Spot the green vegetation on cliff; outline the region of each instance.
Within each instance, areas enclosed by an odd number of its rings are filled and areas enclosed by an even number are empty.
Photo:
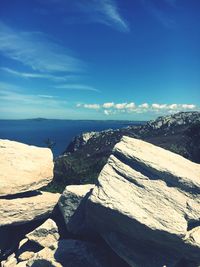
[[[96,183],[98,175],[105,164],[115,144],[120,141],[121,137],[124,135],[141,139],[179,154],[195,162],[200,163],[200,112],[183,112],[177,114],[158,118],[157,120],[148,122],[144,125],[136,126],[129,126],[125,128],[114,130],[110,130],[99,132],[86,133],[76,137],[74,139],[70,144],[63,155],[59,157],[55,160],[54,175],[54,180],[45,190],[62,192],[66,185],[73,184],[79,184]]]

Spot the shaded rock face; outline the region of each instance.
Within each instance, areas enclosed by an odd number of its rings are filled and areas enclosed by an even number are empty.
[[[87,232],[87,226],[85,223],[85,204],[90,193],[94,187],[94,185],[88,184],[86,185],[71,185],[66,187],[64,191],[59,200],[58,204],[66,225],[67,230],[73,234],[80,234],[80,235]]]
[[[54,244],[54,249],[50,250],[49,248],[45,248],[39,252],[31,259],[27,262],[27,266],[48,266],[79,267],[109,267],[113,266],[118,267],[129,267],[110,250],[92,243],[76,240],[72,240],[62,240]]]
[[[53,176],[53,157],[50,149],[31,146],[14,141],[4,140],[0,139],[0,170],[1,168],[0,177],[1,184],[0,189],[0,196],[11,195],[29,191],[35,190],[44,186],[48,184],[52,180]]]
[[[112,266],[119,267],[128,267],[128,265],[120,258],[104,243],[99,244],[91,242],[69,239],[65,239],[59,240],[58,229],[56,224],[53,220],[49,219],[27,235],[26,234],[27,238],[25,238],[19,242],[18,250],[1,263],[1,267],[21,266],[19,267],[28,266],[38,266],[69,267],[96,267],[108,267]],[[35,244],[40,246],[34,246]]]
[[[200,165],[192,162],[178,155],[140,140],[135,139],[128,137],[123,137],[121,141],[114,147],[113,153],[110,157],[107,163],[101,172],[98,180],[98,184],[93,190],[87,204],[87,219],[89,224],[93,225],[115,252],[128,262],[132,266],[144,267],[171,266],[175,266],[182,257],[200,263],[200,247],[199,236],[200,214]]]

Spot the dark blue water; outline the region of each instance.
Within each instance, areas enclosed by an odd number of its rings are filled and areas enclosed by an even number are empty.
[[[74,136],[78,135],[84,132],[93,131],[99,131],[107,129],[115,129],[124,127],[135,124],[140,124],[140,122],[114,121],[89,121],[57,120],[34,119],[32,120],[0,120],[0,139],[6,139],[13,140],[21,142],[28,144],[42,147],[46,147],[45,140],[49,139],[56,143],[53,149],[54,158],[61,154],[62,154]]]

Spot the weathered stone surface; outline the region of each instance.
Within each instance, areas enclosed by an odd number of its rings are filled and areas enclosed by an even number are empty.
[[[27,243],[29,239],[27,238],[22,239],[19,243],[18,248],[19,251],[26,243]]]
[[[41,267],[45,266],[52,267],[60,267],[64,266],[62,265],[58,262],[57,261],[54,257],[55,251],[54,251],[49,248],[45,248],[43,249],[34,255],[34,257],[27,262],[27,266],[30,267],[32,266],[37,267]],[[57,249],[57,246],[56,247]]]
[[[20,256],[19,254],[18,260],[21,261],[27,261],[33,257],[34,256],[34,252],[30,251],[25,251],[27,252],[23,252]]]
[[[17,263],[17,259],[15,258],[15,254],[14,253],[12,254],[8,257],[6,261],[2,261],[1,263],[1,267],[15,267]]]
[[[27,267],[26,263],[29,261],[22,261],[24,262],[20,262],[15,266],[20,267]]]
[[[81,234],[84,230],[84,232],[88,231],[84,228],[88,227],[85,224],[85,204],[90,193],[94,187],[95,186],[91,184],[87,184],[85,185],[70,185],[66,187],[64,191],[59,200],[59,206],[60,210],[63,215],[67,229],[72,233],[75,234]]]
[[[30,221],[39,219],[47,217],[51,213],[58,201],[60,196],[60,194],[56,194],[45,192],[41,192],[37,191],[34,195],[30,195],[29,197],[25,197],[10,199],[0,199],[0,226],[2,226],[14,224],[22,224]]]
[[[0,196],[10,195],[33,190],[40,188],[48,184],[52,180],[53,176],[53,156],[51,150],[47,148],[42,148],[28,145],[13,141],[5,140],[0,139],[0,179],[1,183],[0,188]]]
[[[24,262],[20,262],[15,266],[20,267],[27,267],[26,263],[29,261],[22,261]]]
[[[54,250],[48,249],[50,248],[45,248],[39,252],[29,261],[28,260],[27,266],[50,266],[61,267],[59,266],[68,267],[109,267],[113,266],[118,267],[127,267],[126,263],[125,263],[108,248],[102,247],[103,246],[98,246],[92,243],[82,241],[74,240],[62,240],[54,244]],[[48,263],[50,265],[44,265]]]
[[[178,155],[140,140],[127,137],[123,137],[120,143],[116,145],[111,156],[99,176],[99,184],[93,190],[87,205],[87,219],[103,237],[114,250],[132,266],[154,267],[166,265],[173,266],[182,258],[186,258],[200,262],[200,247],[199,232],[200,218],[200,165],[193,163]]]
[[[26,236],[29,240],[34,242],[38,244],[43,247],[51,247],[53,243],[55,243],[59,238],[58,228],[56,224],[52,219],[48,219],[48,220],[38,227],[31,232],[26,235]]]

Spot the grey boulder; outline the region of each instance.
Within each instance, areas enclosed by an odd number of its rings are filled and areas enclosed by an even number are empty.
[[[85,223],[85,205],[87,200],[90,193],[94,187],[94,185],[92,184],[87,184],[85,185],[70,185],[66,187],[60,198],[58,203],[59,207],[64,219],[66,227],[68,231],[74,234],[83,234],[83,233],[87,234],[87,226]]]

